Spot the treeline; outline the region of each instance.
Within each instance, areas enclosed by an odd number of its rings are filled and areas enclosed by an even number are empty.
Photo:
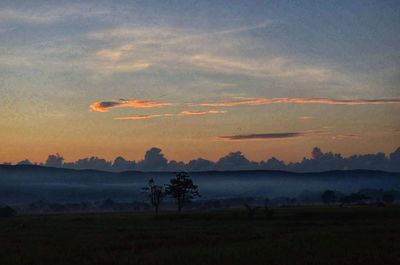
[[[242,197],[219,199],[198,199],[185,202],[185,209],[189,211],[201,211],[225,209],[234,209],[243,208],[244,204],[253,207],[286,207],[316,205],[326,204],[332,206],[348,206],[355,205],[384,206],[400,202],[400,191],[394,190],[370,189],[363,189],[352,193],[343,193],[338,191],[330,190],[315,192],[305,192],[293,197],[276,197],[272,198],[264,197]],[[18,212],[24,214],[80,212],[147,212],[152,210],[152,205],[151,200],[148,196],[145,201],[137,201],[123,202],[111,199],[107,199],[100,201],[89,201],[77,203],[66,203],[48,202],[40,200],[27,204],[20,204],[13,206],[14,209],[8,206],[0,204],[0,217],[14,215]],[[176,209],[176,205],[175,200],[168,197],[161,201],[158,207],[162,210],[172,211]],[[150,191],[147,196],[151,194]]]
[[[144,159],[140,161],[134,161],[128,160],[120,156],[111,161],[106,160],[95,156],[81,159],[74,162],[65,162],[63,156],[57,154],[53,155],[49,155],[47,160],[39,164],[44,166],[74,169],[92,169],[110,171],[129,171],[133,170],[142,171],[189,171],[187,172],[219,170],[221,171],[238,170],[278,170],[298,172],[314,172],[334,170],[349,170],[356,169],[383,170],[395,172],[400,172],[400,147],[392,153],[387,155],[381,152],[375,154],[353,155],[345,158],[341,154],[329,152],[323,152],[320,148],[316,147],[311,151],[311,158],[304,157],[302,161],[294,163],[287,163],[274,157],[258,162],[248,160],[240,151],[230,153],[215,162],[200,158],[192,160],[187,163],[181,161],[169,160],[164,156],[161,149],[154,147],[145,153]],[[28,160],[23,160],[16,164],[33,164]]]

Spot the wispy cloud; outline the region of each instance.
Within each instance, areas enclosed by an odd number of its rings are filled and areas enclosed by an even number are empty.
[[[369,105],[392,104],[400,104],[400,99],[370,99],[366,100],[362,99],[348,100],[342,100],[322,98],[250,98],[248,99],[244,99],[231,101],[227,101],[208,103],[188,103],[187,106],[226,107],[273,104],[314,104],[337,105]],[[132,99],[113,99],[115,100],[93,102],[90,106],[90,110],[101,112],[107,112],[111,109],[116,108],[123,108],[127,107],[138,108],[150,108],[172,106],[177,104],[163,102],[147,101]],[[197,115],[214,114],[225,113],[225,110],[190,111],[185,110],[180,113],[180,115]],[[303,120],[312,119],[310,116],[303,116],[298,118]]]
[[[330,71],[321,67],[311,66],[300,63],[296,63],[295,61],[288,58],[281,57],[265,58],[262,60],[253,60],[251,61],[240,58],[229,58],[206,54],[201,54],[190,57],[190,62],[194,65],[210,70],[229,74],[247,75],[257,77],[288,78],[295,78],[298,80],[304,80],[323,81],[329,79],[331,75]]]
[[[224,110],[209,110],[207,111],[183,111],[179,114],[186,116],[194,116],[199,115],[216,114],[220,114],[228,112]]]
[[[103,66],[102,70],[105,72],[118,73],[116,72],[122,73],[126,73],[140,71],[146,69],[150,67],[150,64],[148,63],[126,63],[124,64],[115,64],[107,65]]]
[[[351,140],[353,139],[354,140],[362,138],[358,135],[354,134],[339,134],[331,136],[331,139],[334,140],[346,140],[350,139]]]
[[[94,111],[103,112],[107,112],[111,109],[116,108],[123,108],[127,107],[138,108],[149,108],[162,107],[175,105],[172,103],[166,103],[151,101],[146,101],[131,99],[114,99],[116,100],[94,102],[90,105],[90,109]]]
[[[257,24],[251,25],[245,25],[208,32],[188,30],[184,28],[135,25],[125,26],[121,25],[115,28],[89,32],[82,37],[68,39],[69,42],[78,42],[77,47],[85,47],[84,54],[75,57],[71,56],[61,60],[56,56],[48,57],[48,51],[43,51],[31,60],[34,61],[45,61],[51,70],[57,68],[70,70],[72,64],[77,69],[107,77],[111,74],[143,71],[151,67],[169,73],[187,71],[203,73],[208,72],[238,76],[244,76],[285,81],[289,80],[304,81],[324,81],[332,78],[332,71],[326,67],[314,65],[294,57],[283,54],[275,54],[269,53],[269,56],[258,56],[248,57],[246,50],[255,45],[250,36],[241,36],[243,32],[265,28],[272,24],[271,20]],[[71,6],[63,13],[56,9],[52,11],[32,12],[13,11],[14,13],[5,17],[35,23],[49,23],[67,18],[85,16],[85,8]],[[91,16],[106,13],[110,11],[93,8],[86,14]],[[94,43],[98,44],[92,47],[87,44]],[[61,47],[65,45],[55,45]],[[28,57],[33,57],[30,53]]]
[[[117,117],[113,119],[115,120],[142,120],[155,118],[160,117],[165,115],[157,114],[153,114],[155,115],[140,115],[136,116],[122,117]]]
[[[0,22],[17,22],[21,23],[42,24],[48,24],[56,22],[63,21],[68,19],[72,19],[99,16],[103,16],[110,11],[89,5],[79,4],[67,4],[69,5],[46,6],[44,9],[43,7],[34,9],[13,9],[9,8],[0,10]]]
[[[307,133],[301,132],[286,132],[284,133],[270,133],[250,134],[237,135],[227,136],[219,136],[220,139],[227,141],[242,141],[263,140],[276,140],[301,137]]]
[[[117,120],[140,120],[156,118],[161,117],[183,116],[195,116],[200,115],[215,114],[226,113],[226,111],[220,110],[210,110],[208,111],[183,111],[178,114],[167,113],[163,114],[142,115],[135,116],[121,117],[117,117],[113,119]]]
[[[258,24],[207,32],[195,32],[177,28],[165,27],[154,27],[132,26],[90,33],[89,37],[114,47],[98,51],[95,55],[112,60],[136,60],[140,59],[158,67],[171,70],[171,66],[178,67],[184,65],[184,68],[190,67],[197,70],[234,75],[243,75],[252,77],[282,79],[294,79],[298,81],[324,81],[333,78],[333,72],[325,67],[312,65],[292,57],[283,55],[273,54],[267,57],[257,57],[249,58],[240,55],[252,45],[251,40],[242,36],[237,42],[237,34],[251,30],[261,29],[269,26],[273,23],[269,21]]]
[[[301,116],[297,119],[302,120],[310,120],[314,118],[311,116]]]
[[[120,59],[123,55],[128,53],[134,49],[134,47],[135,46],[127,44],[129,45],[124,45],[120,47],[113,49],[103,49],[97,52],[96,55],[100,58],[106,59],[113,60],[115,61]]]
[[[323,98],[249,98],[239,100],[208,103],[190,104],[198,106],[219,107],[226,107],[246,105],[253,105],[276,104],[278,103],[283,104],[314,104],[337,105],[368,105],[391,104],[400,104],[400,99],[365,99],[343,100]]]

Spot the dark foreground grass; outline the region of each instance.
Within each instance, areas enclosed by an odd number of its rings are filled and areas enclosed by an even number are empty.
[[[311,264],[400,264],[400,208],[364,208],[287,208],[277,209],[274,218],[270,220],[264,219],[261,214],[254,220],[247,220],[245,211],[229,211],[204,214],[190,214],[178,219],[172,214],[162,216],[158,221],[149,214],[101,214],[46,216],[24,216],[7,219],[0,219],[0,264],[5,265],[19,264],[24,265],[46,265],[81,264],[85,265],[120,264],[242,264],[246,265],[261,264],[286,264],[290,265]]]

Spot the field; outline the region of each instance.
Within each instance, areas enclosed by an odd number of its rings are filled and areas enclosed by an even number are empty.
[[[400,264],[400,209],[395,207],[309,208],[277,208],[272,219],[266,219],[260,211],[254,220],[248,220],[244,210],[231,210],[207,213],[190,213],[178,218],[172,213],[163,214],[156,221],[150,213],[142,214],[89,214],[38,216],[22,216],[0,219],[0,265],[45,265],[82,264],[88,265],[117,264],[248,264],[350,264]]]

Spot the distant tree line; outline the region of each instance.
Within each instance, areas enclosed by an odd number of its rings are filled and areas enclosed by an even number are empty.
[[[356,204],[382,204],[386,205],[395,202],[396,196],[400,194],[400,192],[393,190],[386,191],[382,190],[370,189],[365,189],[358,192],[345,195],[339,192],[331,190],[325,190],[321,195],[321,201],[328,205],[331,204],[340,203],[341,205]]]
[[[39,164],[44,166],[77,169],[91,169],[111,171],[127,171],[131,170],[146,171],[182,171],[191,172],[196,171],[225,170],[278,170],[300,172],[313,172],[333,170],[367,169],[372,170],[384,170],[396,172],[400,172],[400,147],[392,153],[388,155],[382,153],[359,155],[353,155],[348,157],[344,157],[340,154],[329,152],[323,152],[320,148],[316,147],[311,151],[311,158],[304,157],[302,161],[293,163],[287,163],[274,157],[258,162],[250,161],[239,151],[230,153],[215,162],[200,158],[192,160],[187,163],[167,159],[159,148],[153,147],[145,153],[144,159],[138,162],[127,160],[120,156],[113,161],[108,161],[98,157],[92,157],[80,159],[74,162],[65,162],[63,157],[59,154],[49,155],[46,162]],[[24,160],[17,163],[21,165],[33,164],[28,160]]]
[[[110,199],[106,199],[102,201],[90,201],[61,203],[59,202],[48,202],[41,200],[35,201],[29,204],[23,204],[13,205],[12,208],[0,202],[0,217],[12,217],[18,213],[23,214],[82,212],[137,212],[150,211],[152,207],[157,215],[160,209],[170,209],[174,206],[177,211],[181,211],[185,209],[205,211],[210,210],[233,209],[245,208],[249,219],[253,219],[257,216],[263,216],[267,219],[272,219],[275,215],[275,210],[280,207],[314,205],[321,205],[322,202],[330,206],[344,206],[361,205],[373,207],[383,207],[393,205],[399,205],[400,201],[400,191],[395,189],[388,190],[378,189],[362,189],[356,192],[348,193],[332,190],[309,192],[293,197],[276,197],[272,198],[264,197],[240,197],[193,200],[197,196],[198,190],[197,186],[191,181],[184,181],[178,180],[179,185],[173,185],[182,191],[187,191],[190,196],[183,200],[179,210],[178,198],[183,198],[182,196],[174,197],[172,193],[168,194],[166,191],[171,182],[166,185],[159,185],[150,179],[147,186],[144,190],[146,193],[146,200],[126,202],[117,201]],[[177,181],[176,174],[171,180]],[[187,173],[184,179],[190,179]],[[171,200],[164,201],[167,197]],[[153,189],[149,189],[149,187],[157,187]],[[179,192],[179,194],[184,194],[184,192]]]

